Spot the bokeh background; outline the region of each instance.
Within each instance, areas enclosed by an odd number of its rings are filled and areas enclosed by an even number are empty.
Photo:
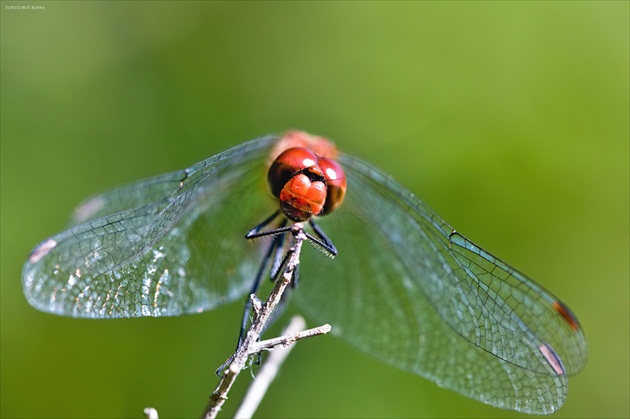
[[[183,168],[245,140],[295,127],[331,137],[343,150],[360,156],[393,175],[459,231],[529,275],[563,299],[578,314],[589,340],[590,359],[583,373],[571,379],[568,400],[555,417],[627,417],[629,413],[629,155],[628,61],[629,7],[627,2],[70,2],[40,2],[2,2],[1,261],[1,413],[3,417],[141,417],[144,406],[155,406],[163,417],[198,417],[217,380],[213,370],[232,352],[242,307],[236,303],[202,315],[174,318],[98,321],[66,319],[37,312],[23,300],[20,281],[22,265],[34,244],[62,229],[75,204],[89,195],[132,180]],[[367,356],[330,335],[302,342],[292,353],[257,414],[261,417],[522,417],[465,398]],[[244,373],[222,415],[231,416],[250,377]],[[44,6],[44,10],[18,9],[11,6]]]

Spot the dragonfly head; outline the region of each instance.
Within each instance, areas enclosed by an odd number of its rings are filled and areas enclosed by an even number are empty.
[[[281,153],[270,166],[267,177],[269,186],[273,195],[279,199],[281,210],[289,219],[298,222],[305,221],[316,215],[326,215],[334,211],[342,202],[345,195],[346,185],[346,179],[342,168],[335,160],[319,156],[309,149],[301,147],[292,147]]]

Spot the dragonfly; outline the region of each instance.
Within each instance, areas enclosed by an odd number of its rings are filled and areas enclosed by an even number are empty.
[[[22,283],[26,298],[33,307],[48,313],[79,318],[114,318],[174,316],[207,311],[245,297],[271,248],[278,252],[282,244],[263,247],[243,238],[245,233],[278,217],[289,227],[302,217],[313,238],[325,246],[303,246],[298,282],[290,299],[309,318],[332,325],[333,333],[352,345],[392,365],[414,373],[461,394],[493,406],[531,414],[549,414],[560,408],[567,398],[568,376],[578,373],[586,365],[587,341],[578,319],[566,305],[539,284],[461,235],[394,179],[363,160],[338,151],[331,141],[298,130],[248,141],[182,170],[149,178],[89,198],[77,207],[66,230],[43,241],[32,250],[23,268]],[[290,198],[279,198],[285,185],[272,183],[270,192],[266,174],[283,152],[296,146],[312,153],[313,162],[279,174],[285,180],[322,164],[317,175],[308,174],[308,181],[324,183],[324,193],[304,204],[307,214],[287,213],[283,207]]]

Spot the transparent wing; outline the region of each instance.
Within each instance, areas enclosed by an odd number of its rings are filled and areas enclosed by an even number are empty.
[[[246,292],[260,262],[260,248],[247,243],[242,235],[277,207],[263,183],[267,156],[277,137],[266,137],[245,143],[201,162],[187,169],[137,182],[91,198],[77,208],[69,229],[40,243],[33,251],[23,269],[23,288],[29,303],[41,310],[67,316],[100,318],[154,316],[169,316],[203,311],[238,298]]]
[[[580,371],[586,360],[586,343],[576,318],[553,295],[454,231],[409,192],[367,164],[345,155],[340,158],[349,182],[345,203],[332,215],[319,220],[341,252],[336,260],[306,256],[313,249],[306,245],[301,266],[303,280],[294,298],[310,316],[333,324],[335,332],[358,347],[404,369],[408,369],[456,391],[492,405],[532,413],[551,413],[563,404],[567,389],[566,375]],[[76,209],[70,229],[42,242],[33,251],[23,269],[23,287],[29,303],[42,310],[61,315],[98,318],[173,315],[203,311],[244,295],[261,259],[260,246],[250,246],[242,235],[278,206],[265,190],[264,177],[267,156],[277,137],[267,137],[241,145],[181,171],[148,179],[89,199]]]
[[[294,297],[302,309],[317,320],[333,324],[333,332],[361,349],[400,367],[414,372],[462,394],[495,406],[530,413],[552,413],[564,403],[567,391],[566,372],[575,373],[583,367],[586,357],[586,340],[575,318],[573,325],[559,312],[556,298],[531,280],[475,245],[457,233],[408,191],[371,166],[357,159],[344,155],[339,160],[346,173],[348,184],[346,200],[335,213],[317,220],[338,248],[339,254],[335,260],[301,258],[302,281]]]

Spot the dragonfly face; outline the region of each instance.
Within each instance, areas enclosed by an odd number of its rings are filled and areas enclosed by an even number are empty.
[[[564,303],[535,282],[457,232],[406,189],[368,163],[337,151],[328,140],[297,131],[284,134],[252,140],[183,170],[136,182],[89,199],[76,209],[71,228],[43,241],[33,250],[24,267],[22,279],[27,301],[40,310],[65,316],[99,318],[153,316],[173,316],[204,311],[243,297],[250,288],[264,254],[260,246],[248,246],[242,235],[279,207],[290,223],[316,219],[340,251],[335,260],[305,253],[300,264],[300,284],[292,299],[309,317],[332,325],[334,333],[364,351],[467,396],[498,407],[536,414],[550,414],[565,402],[568,386],[567,376],[581,371],[587,359],[586,339],[578,320]],[[272,194],[266,191],[265,174]]]
[[[331,214],[342,202],[345,194],[346,186],[345,176],[340,165],[333,160],[317,155],[309,149],[298,147],[292,147],[281,153],[272,164],[268,172],[268,182],[273,195],[278,198],[282,212],[290,219],[297,222],[306,221],[313,216]]]

